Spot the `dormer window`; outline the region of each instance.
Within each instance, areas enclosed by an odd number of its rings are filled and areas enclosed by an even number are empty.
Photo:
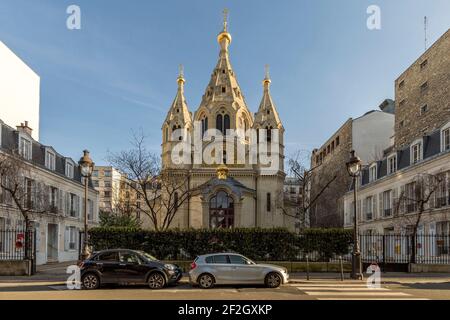
[[[441,149],[442,152],[449,151],[450,149],[450,122],[448,125],[441,130],[441,137],[442,145]]]
[[[369,182],[373,182],[377,180],[377,164],[376,163],[372,164],[369,168]]]
[[[50,170],[54,171],[55,170],[56,162],[56,157],[55,153],[48,149],[45,152],[45,167]]]
[[[68,178],[73,179],[74,177],[74,165],[70,160],[66,160],[65,173],[65,174]]]
[[[423,158],[422,149],[423,151],[422,145],[422,141],[417,141],[412,145],[410,149],[411,157],[410,162],[411,164],[415,164],[422,160]]]
[[[397,170],[397,155],[396,154],[389,156],[387,159],[387,166],[388,174],[392,174],[396,172]]]
[[[32,158],[32,144],[31,140],[23,136],[19,136],[19,154],[24,158],[27,160],[31,160]]]

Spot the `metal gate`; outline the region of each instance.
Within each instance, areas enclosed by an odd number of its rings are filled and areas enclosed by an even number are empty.
[[[33,230],[27,231],[20,229],[6,229],[4,230],[0,230],[0,260],[7,261],[23,261],[27,260],[30,261],[31,274],[36,274],[36,234]]]

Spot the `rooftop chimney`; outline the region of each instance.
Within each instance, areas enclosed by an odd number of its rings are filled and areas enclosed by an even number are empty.
[[[29,126],[28,121],[24,121],[26,122],[20,124],[20,126],[17,126],[17,131],[25,133],[31,136],[32,132],[32,128],[30,127]]]

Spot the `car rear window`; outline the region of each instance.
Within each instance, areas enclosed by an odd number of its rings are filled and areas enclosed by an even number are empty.
[[[214,256],[209,256],[205,258],[206,263],[217,264],[229,264],[228,259],[226,255],[218,255]]]
[[[247,265],[248,263],[246,259],[241,256],[235,255],[229,255],[230,260],[231,264],[240,264]]]

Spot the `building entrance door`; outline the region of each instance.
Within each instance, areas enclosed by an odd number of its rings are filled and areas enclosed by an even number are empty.
[[[56,262],[58,259],[58,225],[56,224],[48,224],[47,237],[47,261],[50,262]]]

